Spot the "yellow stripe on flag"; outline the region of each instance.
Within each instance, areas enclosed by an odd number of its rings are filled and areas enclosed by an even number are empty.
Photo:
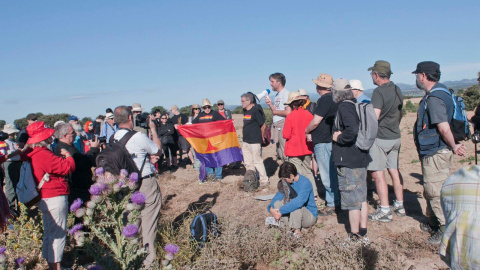
[[[228,133],[219,135],[207,138],[194,138],[192,137],[186,138],[187,140],[198,153],[204,154],[208,154],[217,152],[221,150],[226,149],[233,147],[240,147],[237,136],[235,132],[230,132]]]

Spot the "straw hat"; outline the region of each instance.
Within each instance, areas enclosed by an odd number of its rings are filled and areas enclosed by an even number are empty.
[[[288,97],[288,101],[283,104],[287,105],[291,104],[294,101],[300,99],[300,95],[299,92],[290,92]]]

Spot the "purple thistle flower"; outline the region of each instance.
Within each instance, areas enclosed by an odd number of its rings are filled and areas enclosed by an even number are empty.
[[[25,258],[21,257],[23,258],[19,258],[15,259],[15,262],[16,266],[20,266],[18,267],[22,266],[25,260]]]
[[[117,183],[119,187],[122,187],[124,184],[124,182],[122,181],[120,181]]]
[[[106,188],[106,185],[105,184],[100,182],[101,183],[97,183],[97,184],[102,191]]]
[[[2,254],[6,251],[6,247],[2,246],[1,248],[0,246],[0,254]]]
[[[83,228],[83,224],[79,223],[75,225],[69,230],[69,234],[72,235],[76,232],[82,229]]]
[[[104,195],[108,195],[112,194],[113,191],[111,187],[107,185],[106,185],[102,192]]]
[[[81,199],[82,198],[77,198],[77,199],[73,201],[72,205],[70,207],[70,211],[73,212],[77,210],[78,208],[82,206],[83,202]]]
[[[131,182],[137,183],[139,178],[138,175],[138,173],[134,172],[130,174],[129,179]]]
[[[126,178],[128,175],[128,171],[125,169],[121,169],[120,172],[120,176],[124,178]]]
[[[104,169],[101,167],[97,168],[96,167],[95,174],[98,175],[103,175],[104,173]]]
[[[176,245],[170,243],[165,246],[165,250],[167,253],[171,253],[174,254],[178,253],[179,249],[180,248]]]
[[[138,205],[141,205],[145,203],[146,199],[146,196],[141,192],[137,191],[132,194],[131,199],[132,202]]]
[[[136,236],[138,232],[138,228],[137,226],[133,224],[129,224],[123,228],[122,233],[125,237],[130,238],[134,237]]]
[[[99,186],[100,185],[94,184],[96,185],[92,185],[89,190],[90,194],[93,195],[100,195],[102,190]]]

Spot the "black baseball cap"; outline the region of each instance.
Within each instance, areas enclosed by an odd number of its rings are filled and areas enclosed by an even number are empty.
[[[417,66],[416,70],[411,73],[415,74],[419,73],[432,74],[440,74],[440,66],[438,63],[431,61],[425,61],[417,64]]]
[[[31,113],[27,115],[26,118],[28,120],[33,121],[37,120],[38,117],[37,116],[35,113]]]

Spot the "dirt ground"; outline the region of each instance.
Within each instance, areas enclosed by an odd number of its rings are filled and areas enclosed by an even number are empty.
[[[164,203],[162,215],[173,218],[180,216],[193,206],[208,203],[212,205],[211,210],[220,217],[235,219],[249,225],[264,226],[265,219],[268,215],[266,208],[269,202],[254,200],[256,196],[275,193],[278,180],[277,171],[279,166],[276,161],[274,144],[263,148],[263,156],[268,176],[270,177],[270,185],[254,193],[247,193],[239,188],[239,184],[245,171],[243,166],[238,170],[224,169],[224,178],[220,183],[198,184],[198,172],[184,162],[176,172],[165,172],[160,176],[160,181]],[[422,232],[419,227],[419,223],[427,221],[424,215],[426,205],[422,194],[423,188],[420,182],[422,178],[421,169],[413,140],[412,128],[416,118],[416,113],[407,113],[403,118],[401,125],[402,139],[402,145],[400,157],[400,171],[404,180],[404,200],[407,216],[403,217],[393,216],[393,221],[389,223],[368,222],[368,235],[371,242],[381,241],[395,245],[399,244],[396,239],[402,235],[423,242],[430,236],[426,233]],[[313,227],[313,235],[320,241],[330,235],[335,234],[346,237],[347,233],[348,216],[343,213],[339,215],[318,218],[317,225]],[[406,258],[408,267],[405,269],[444,269],[448,266],[438,257],[438,249],[431,249],[419,254],[413,254]],[[467,157],[461,157],[455,156],[455,164],[452,172],[464,166],[475,162],[470,160],[474,157],[474,145],[470,142],[464,142],[467,148]],[[239,138],[241,142],[242,115],[234,115],[235,125]],[[373,212],[378,199],[377,194],[369,194],[369,202],[370,212]],[[390,201],[394,199],[393,189],[388,175]],[[411,99],[412,103],[418,104],[419,99]]]

